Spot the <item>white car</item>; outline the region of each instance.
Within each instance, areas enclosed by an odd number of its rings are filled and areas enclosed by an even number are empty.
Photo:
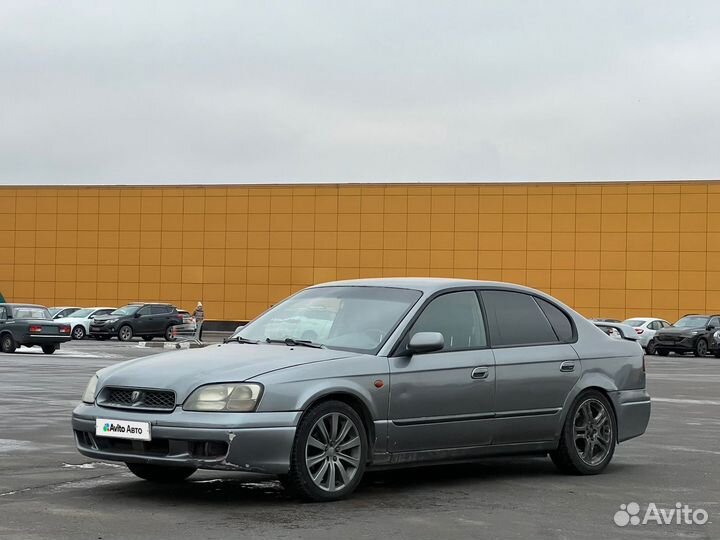
[[[655,343],[653,339],[657,331],[664,328],[672,326],[668,321],[662,319],[635,317],[637,318],[626,319],[623,323],[634,328],[636,333],[640,336],[639,343],[645,349],[647,354],[654,354]]]
[[[73,313],[81,309],[80,307],[70,307],[65,306],[61,307],[52,307],[48,308],[49,311],[53,319],[57,320],[58,319],[68,317]]]
[[[96,316],[109,314],[117,308],[109,307],[94,307],[92,308],[82,308],[72,313],[68,316],[56,319],[56,322],[65,323],[71,325],[71,335],[73,339],[80,340],[84,338],[89,332],[89,327],[91,322]]]

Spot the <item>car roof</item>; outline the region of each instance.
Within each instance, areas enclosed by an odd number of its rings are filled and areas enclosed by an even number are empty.
[[[335,281],[313,285],[309,288],[341,286],[405,288],[406,289],[418,290],[427,293],[431,293],[450,288],[465,287],[499,288],[516,290],[520,292],[529,292],[546,296],[542,291],[515,284],[503,282],[448,278],[415,277],[407,278],[391,277],[393,278],[371,278]]]
[[[0,303],[0,306],[17,307],[25,307],[38,308],[47,309],[45,306],[41,305],[34,304],[18,303]]]
[[[48,309],[68,309],[70,308],[83,309],[77,306],[52,306]]]

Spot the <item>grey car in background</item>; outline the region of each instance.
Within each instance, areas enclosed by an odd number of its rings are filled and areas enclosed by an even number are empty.
[[[643,434],[650,417],[643,353],[634,331],[619,324],[622,339],[611,339],[595,325],[555,299],[534,289],[503,283],[443,279],[394,279],[340,281],[311,287],[278,304],[238,331],[227,344],[157,355],[106,367],[92,377],[71,419],[79,452],[92,458],[125,462],[132,472],[148,481],[182,481],[198,469],[248,471],[278,475],[284,485],[306,499],[325,501],[345,497],[354,491],[366,470],[465,460],[505,454],[548,454],[561,470],[573,474],[597,474],[606,468],[618,443]],[[316,313],[332,314],[330,325],[318,332]],[[318,341],[306,339],[312,332]]]

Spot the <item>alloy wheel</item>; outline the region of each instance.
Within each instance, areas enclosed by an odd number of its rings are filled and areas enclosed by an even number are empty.
[[[581,460],[588,465],[594,466],[604,461],[611,450],[614,436],[610,413],[602,402],[593,397],[582,402],[576,410],[573,425],[573,437],[576,451]]]
[[[73,329],[72,333],[72,337],[76,340],[82,340],[85,336],[85,331],[83,327],[79,325]]]
[[[359,428],[352,419],[342,413],[334,412],[325,415],[318,419],[310,431],[305,447],[305,465],[312,481],[319,488],[328,492],[335,492],[341,490],[351,482],[358,471],[362,449]]]
[[[119,339],[122,341],[129,341],[132,337],[132,329],[128,326],[127,325],[120,328],[119,333]]]

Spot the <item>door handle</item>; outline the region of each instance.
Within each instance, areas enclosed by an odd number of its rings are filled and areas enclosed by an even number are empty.
[[[485,379],[488,377],[489,371],[488,367],[482,366],[473,369],[471,373],[471,378],[476,379]]]
[[[565,361],[561,363],[560,367],[560,371],[563,372],[573,372],[575,368],[575,362],[573,361]]]

